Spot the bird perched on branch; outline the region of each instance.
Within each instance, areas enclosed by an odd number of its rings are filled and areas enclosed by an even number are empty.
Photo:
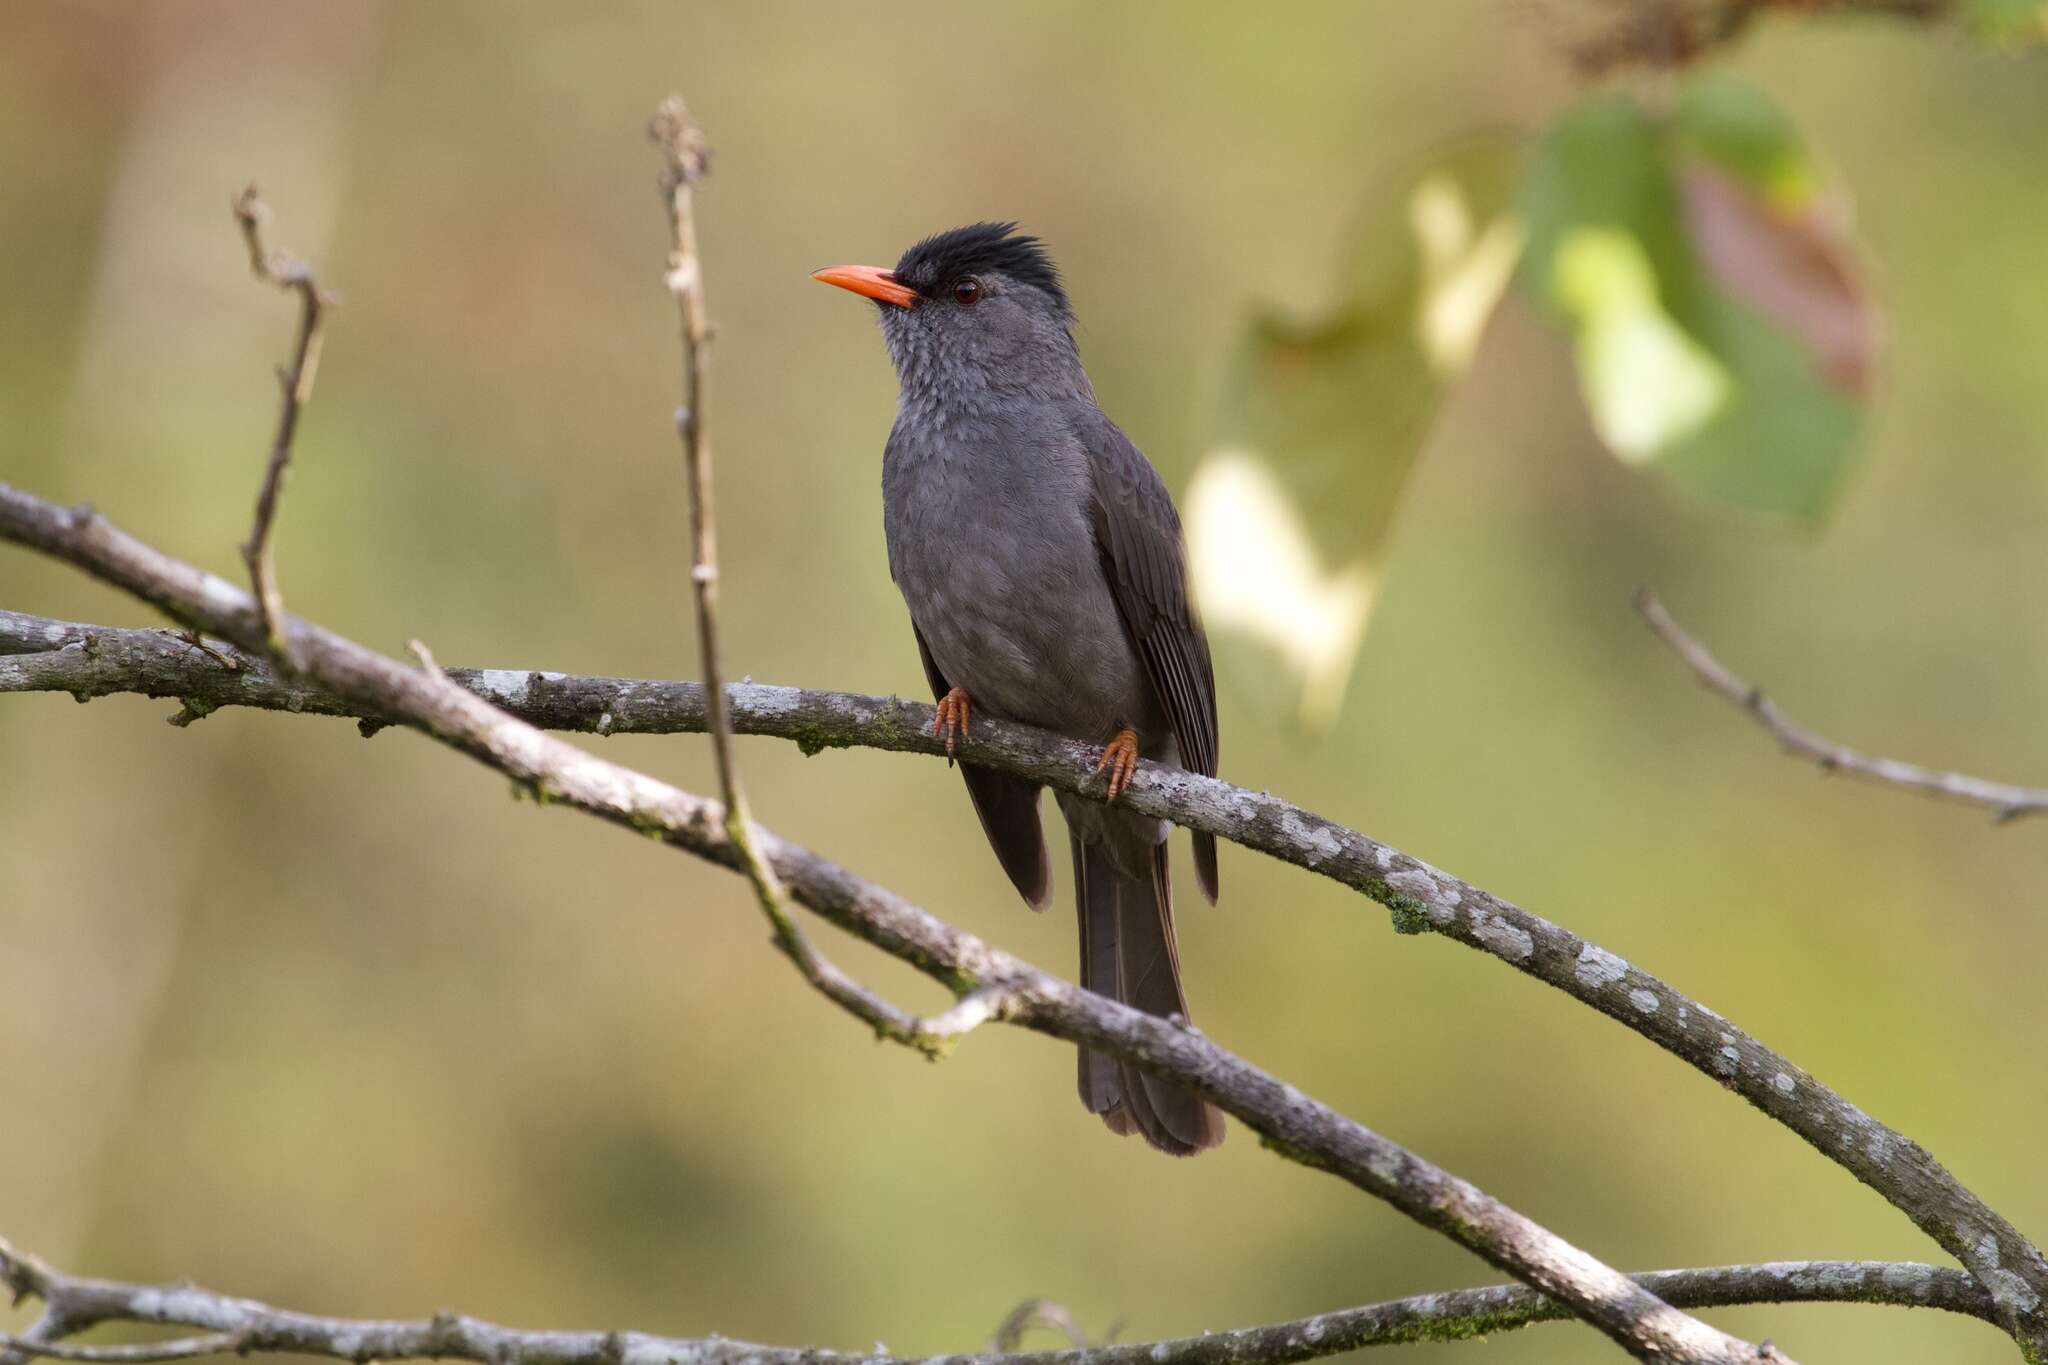
[[[893,270],[854,265],[819,270],[813,277],[873,300],[899,381],[898,413],[883,454],[883,498],[890,571],[906,602],[950,756],[978,713],[1031,723],[1102,747],[1107,803],[1056,793],[1069,830],[1080,931],[1082,984],[1153,1015],[1188,1017],[1177,961],[1164,822],[1116,807],[1140,756],[1213,776],[1217,770],[1217,720],[1211,656],[1187,585],[1179,517],[1157,471],[1097,405],[1073,338],[1073,315],[1056,269],[1040,243],[1008,224],[983,223],[931,236],[905,252]],[[1138,1133],[1159,1150],[1187,1156],[1223,1140],[1222,1115],[1193,1092],[1084,1047],[1078,1064],[1081,1101],[1118,1134]],[[961,760],[961,770],[982,825],[1003,868],[1032,909],[1047,905],[1052,884],[1038,813],[1038,785]],[[1194,835],[1196,873],[1208,900],[1218,894],[1214,836]]]

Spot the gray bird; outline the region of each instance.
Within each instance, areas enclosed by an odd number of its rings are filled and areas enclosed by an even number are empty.
[[[856,265],[819,270],[813,277],[874,300],[899,383],[899,409],[883,455],[883,498],[890,571],[907,605],[949,753],[970,733],[971,711],[1030,723],[1104,748],[1097,770],[1108,769],[1108,805],[1056,793],[1069,829],[1080,931],[1081,983],[1154,1016],[1188,1016],[1177,963],[1164,822],[1115,807],[1140,755],[1211,776],[1217,772],[1217,715],[1210,653],[1187,586],[1179,516],[1151,463],[1098,407],[1073,337],[1074,318],[1056,269],[1039,242],[1008,224],[983,223],[931,236],[904,253],[893,271]],[[1078,1063],[1081,1102],[1118,1134],[1138,1133],[1159,1150],[1187,1156],[1223,1140],[1222,1115],[1194,1093],[1084,1047]],[[1046,907],[1052,884],[1038,813],[1039,785],[961,761],[961,771],[986,835],[1006,873],[1033,910]],[[1218,890],[1215,840],[1194,835],[1197,878],[1211,903]]]

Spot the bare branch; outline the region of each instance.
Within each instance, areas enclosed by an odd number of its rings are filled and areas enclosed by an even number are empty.
[[[181,1360],[246,1350],[245,1333],[217,1333],[205,1336],[161,1342],[103,1346],[73,1346],[49,1340],[0,1336],[0,1346],[23,1354],[67,1361],[90,1362],[100,1365],[135,1365],[139,1363]]]
[[[1813,15],[1861,15],[1924,22],[1939,20],[1956,10],[1955,0],[1622,0],[1609,6],[1615,16],[1591,35],[1567,43],[1567,55],[1583,76],[1601,76],[1631,65],[1664,70],[1684,66],[1736,41],[1767,11]]]
[[[917,1048],[935,1059],[944,1043],[920,1022],[863,986],[818,951],[789,912],[786,892],[758,845],[732,745],[732,728],[727,716],[717,636],[718,575],[711,452],[704,417],[710,334],[694,217],[694,187],[709,171],[710,149],[679,94],[665,99],[649,124],[649,134],[664,156],[662,192],[671,231],[671,246],[664,281],[679,309],[684,401],[675,418],[684,455],[690,504],[693,558],[691,575],[700,663],[704,678],[707,721],[725,813],[726,834],[741,854],[743,866],[776,944],[814,988],[871,1027],[879,1037]]]
[[[716,625],[718,579],[711,457],[703,410],[710,333],[694,221],[694,185],[708,173],[710,150],[679,95],[664,100],[649,126],[649,136],[662,150],[665,168],[661,186],[672,237],[665,282],[674,297],[680,316],[684,404],[675,415],[688,478],[693,556],[692,573],[700,664],[709,693],[709,732],[732,835],[745,847],[747,814],[723,705]],[[749,869],[763,899],[780,905],[781,893],[765,863],[750,852]],[[771,907],[768,913],[773,920],[781,911]]]
[[[279,421],[257,501],[251,534],[242,551],[262,618],[264,651],[290,665],[280,652],[285,644],[276,625],[284,612],[271,551],[272,530],[293,445],[299,413],[311,396],[322,347],[324,312],[336,299],[320,289],[308,265],[284,253],[266,250],[261,235],[271,213],[252,184],[234,200],[233,209],[248,251],[252,271],[259,280],[298,294],[302,306],[292,364],[278,374],[283,392]]]
[[[1893,759],[1871,756],[1829,740],[1792,720],[1758,688],[1743,681],[1679,626],[1651,591],[1645,588],[1636,595],[1636,607],[1650,626],[1693,671],[1703,685],[1738,705],[1778,740],[1787,752],[1812,760],[1826,773],[1840,773],[1878,783],[1990,808],[2001,824],[2048,809],[2048,788],[2032,788],[1991,781],[1954,772],[1936,770]]]
[[[1374,1346],[1471,1339],[1571,1317],[1570,1311],[1518,1284],[1459,1290],[1343,1309],[1285,1322],[1145,1343],[1089,1346],[1069,1315],[1042,1300],[1027,1301],[1005,1322],[991,1353],[915,1358],[758,1344],[719,1337],[670,1339],[631,1332],[523,1331],[448,1313],[426,1321],[377,1321],[314,1316],[184,1285],[167,1287],[68,1277],[37,1264],[43,1275],[28,1293],[64,1310],[76,1330],[114,1321],[204,1329],[242,1352],[286,1352],[356,1361],[431,1358],[466,1359],[484,1365],[800,1365],[1013,1365],[1289,1365]],[[1701,1309],[1753,1304],[1837,1302],[1934,1308],[1996,1324],[1996,1311],[1985,1291],[1961,1271],[1915,1263],[1808,1261],[1660,1271],[1634,1276],[1640,1287],[1679,1307]],[[1073,1350],[1017,1353],[1017,1341],[1033,1317],[1068,1333]],[[22,1256],[0,1238],[0,1273]],[[179,1356],[84,1357],[128,1361]],[[32,1353],[58,1354],[26,1342]]]
[[[2048,1268],[2030,1242],[1917,1144],[1856,1106],[1707,1006],[1589,940],[1369,837],[1274,796],[1144,762],[1123,800],[1142,812],[1205,831],[1331,879],[1391,908],[1402,932],[1433,932],[1488,954],[1604,1013],[1745,1098],[1878,1192],[1998,1292],[2027,1324],[2048,1322],[2038,1310],[2048,1293]],[[52,690],[86,698],[117,692],[343,716],[384,724],[398,718],[297,680],[283,681],[257,663],[234,675],[160,631],[125,631],[0,612],[0,691]],[[535,726],[593,734],[702,732],[707,723],[704,691],[699,684],[576,676],[544,671],[450,669],[449,678]],[[905,700],[739,683],[725,689],[732,724],[739,733],[791,739],[809,752],[850,745],[943,758],[929,706]],[[1029,727],[988,717],[976,725],[978,763],[1094,799],[1081,780],[1095,751]]]
[[[938,919],[899,896],[757,826],[759,850],[800,903],[960,993],[998,982],[1015,995],[1008,1021],[1108,1053],[1196,1090],[1251,1126],[1278,1152],[1373,1194],[1570,1308],[1640,1359],[1664,1362],[1750,1362],[1756,1348],[1673,1309],[1610,1267],[1464,1181],[1245,1062],[1199,1033],[1090,994]],[[279,624],[302,674],[374,715],[400,721],[508,776],[550,802],[567,805],[733,869],[746,857],[727,833],[724,807],[602,759],[528,726],[437,673],[410,668],[289,614]],[[66,510],[0,483],[0,538],[41,550],[150,602],[182,624],[254,650],[263,620],[248,593],[129,537],[89,508]],[[1147,813],[1160,813],[1142,774],[1123,799]],[[1424,908],[1449,913],[1438,890]],[[1151,781],[1164,791],[1172,783],[1156,771]]]

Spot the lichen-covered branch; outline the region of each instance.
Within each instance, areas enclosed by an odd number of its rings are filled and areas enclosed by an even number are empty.
[[[1138,810],[1204,831],[1338,881],[1390,907],[1402,931],[1437,933],[1489,954],[1603,1012],[1742,1096],[1879,1192],[2003,1297],[2016,1334],[2044,1332],[2048,1269],[2031,1243],[1915,1143],[1869,1115],[1709,1008],[1595,943],[1377,841],[1274,796],[1145,762],[1123,800]],[[379,724],[395,717],[274,674],[254,659],[237,671],[170,631],[119,630],[0,612],[0,692],[46,690],[87,698],[129,692],[181,701],[186,709],[237,705],[353,717]],[[703,688],[696,683],[591,677],[532,670],[448,669],[449,678],[535,726],[591,734],[703,732],[706,722]],[[725,690],[735,731],[796,741],[807,753],[854,746],[943,758],[928,705],[908,700],[740,683]],[[977,762],[1078,794],[1095,753],[1087,747],[1025,726],[988,717],[977,722],[966,751]],[[233,647],[217,639],[214,654]]]
[[[1191,1087],[1252,1127],[1277,1151],[1377,1196],[1571,1309],[1643,1361],[1748,1363],[1756,1348],[1673,1309],[1613,1269],[1474,1187],[1239,1058],[1195,1031],[1090,994],[944,922],[888,890],[764,829],[754,829],[762,852],[799,903],[965,995],[1000,983],[1007,1021],[1103,1051]],[[542,801],[564,804],[737,871],[744,856],[726,832],[723,807],[554,738],[484,701],[435,669],[411,669],[298,617],[280,621],[296,671],[376,715],[401,721],[511,777]],[[154,605],[178,622],[253,652],[262,646],[262,619],[248,593],[126,535],[89,508],[64,509],[0,482],[0,537],[61,559]]]
[[[204,1334],[141,1347],[26,1347],[32,1353],[118,1365],[201,1355],[195,1347],[246,1352],[285,1352],[353,1361],[435,1358],[471,1360],[481,1365],[1287,1365],[1375,1346],[1470,1339],[1571,1317],[1565,1309],[1518,1284],[1458,1290],[1327,1312],[1303,1319],[1152,1342],[1017,1353],[1014,1334],[990,1351],[918,1358],[765,1345],[720,1337],[668,1338],[629,1332],[519,1330],[448,1313],[426,1321],[375,1321],[315,1316],[191,1287],[134,1284],[67,1276],[0,1241],[0,1282],[61,1312],[76,1332],[109,1321],[196,1329]],[[1981,1286],[1957,1270],[1912,1263],[1807,1261],[1650,1272],[1633,1277],[1645,1290],[1680,1308],[1699,1309],[1751,1304],[1832,1302],[1927,1307],[1995,1322],[1993,1307]]]
[[[1836,773],[1989,808],[2000,823],[2048,810],[2048,788],[2024,787],[1867,754],[1832,741],[1791,719],[1764,692],[1738,677],[1677,623],[1652,592],[1646,589],[1637,593],[1636,606],[1654,632],[1686,663],[1704,686],[1739,706],[1780,743],[1787,752],[1813,760],[1825,773]]]

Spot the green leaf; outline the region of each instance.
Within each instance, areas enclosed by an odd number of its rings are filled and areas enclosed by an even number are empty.
[[[1336,307],[1312,322],[1263,311],[1248,322],[1225,379],[1217,432],[1183,499],[1193,574],[1208,625],[1220,637],[1252,642],[1284,663],[1300,721],[1313,730],[1334,722],[1375,597],[1382,555],[1398,504],[1443,391],[1468,364],[1520,258],[1522,231],[1511,211],[1518,147],[1507,138],[1486,138],[1447,149],[1371,198],[1360,215]],[[1264,661],[1239,671],[1245,680],[1272,676]],[[1229,673],[1236,649],[1219,651]]]
[[[1694,494],[1808,524],[1823,518],[1849,477],[1861,432],[1877,326],[1840,223],[1845,219],[1788,118],[1761,93],[1731,80],[1711,76],[1687,87],[1668,116],[1656,116],[1625,95],[1596,98],[1567,113],[1547,134],[1532,160],[1521,201],[1529,226],[1528,279],[1573,332],[1575,361],[1596,435],[1623,460],[1654,465]]]
[[[1964,19],[1979,35],[2001,45],[2018,47],[2048,42],[2048,0],[1965,0]]]
[[[1672,128],[1683,151],[1697,155],[1738,178],[1778,210],[1791,213],[1810,211],[1818,195],[1818,177],[1813,163],[1788,116],[1764,94],[1746,83],[1710,74],[1690,82],[1679,98]]]
[[[1600,437],[1625,462],[1647,461],[1706,426],[1729,401],[1731,384],[1727,371],[1665,313],[1659,302],[1654,271],[1637,238],[1612,228],[1576,227],[1560,241],[1553,266],[1556,298],[1577,319],[1576,360],[1589,413]]]

